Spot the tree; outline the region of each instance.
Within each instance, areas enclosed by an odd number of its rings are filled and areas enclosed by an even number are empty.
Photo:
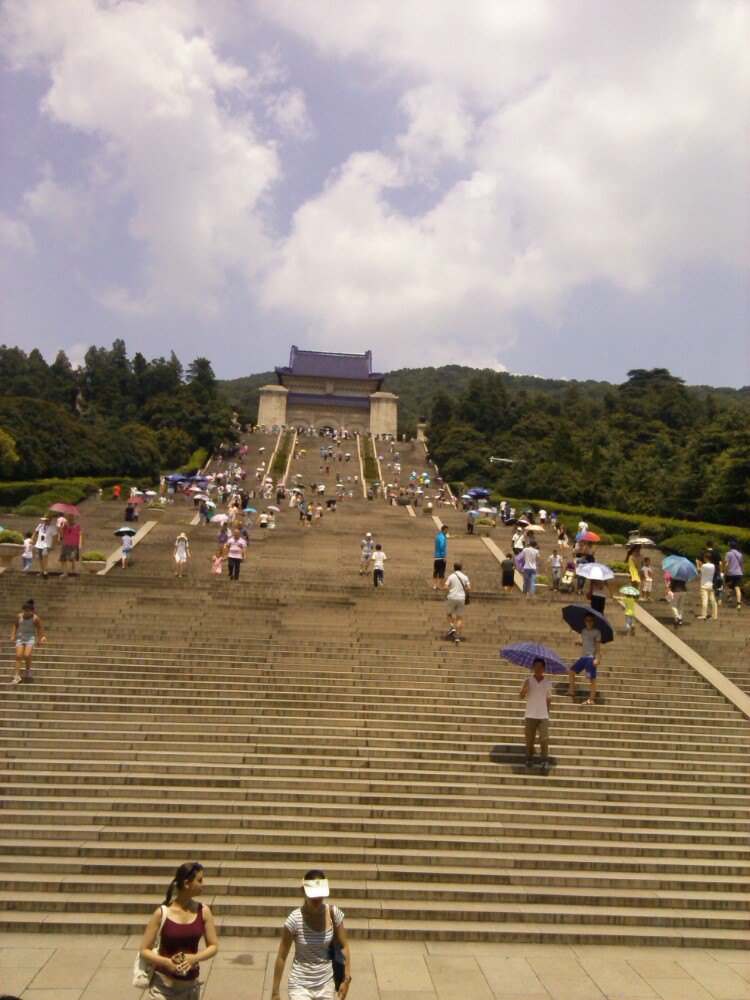
[[[20,457],[16,450],[15,440],[0,427],[0,477],[9,479],[20,462]]]

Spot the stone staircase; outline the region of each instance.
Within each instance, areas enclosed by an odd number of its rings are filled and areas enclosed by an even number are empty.
[[[310,531],[284,503],[275,532],[254,532],[240,582],[209,577],[216,528],[177,524],[189,515],[176,506],[143,542],[131,569],[67,583],[24,579],[14,571],[0,577],[0,599],[6,622],[31,589],[51,639],[37,659],[34,683],[3,688],[0,703],[0,904],[0,930],[139,933],[178,863],[197,856],[207,867],[207,894],[223,935],[274,935],[299,897],[299,876],[311,866],[327,870],[353,936],[387,938],[676,944],[747,947],[750,870],[750,723],[701,678],[644,632],[606,647],[599,704],[590,709],[565,697],[557,684],[550,743],[555,765],[547,778],[522,768],[523,706],[516,697],[525,673],[498,658],[499,645],[536,638],[571,659],[577,651],[554,594],[532,601],[499,593],[499,566],[479,537],[465,536],[463,514],[438,511],[450,527],[449,562],[461,559],[475,589],[462,647],[444,641],[443,600],[431,590],[433,519],[382,503],[349,498]],[[359,539],[372,530],[388,555],[384,589],[358,575]],[[171,554],[175,533],[185,527],[193,556],[187,580],[174,580]],[[305,458],[291,467],[319,482],[319,442],[310,438]],[[248,468],[255,468],[261,437],[249,437]]]

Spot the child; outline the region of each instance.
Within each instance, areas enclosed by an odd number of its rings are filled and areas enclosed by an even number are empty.
[[[176,569],[175,576],[182,578],[185,574],[187,565],[187,561],[190,557],[189,542],[186,534],[183,532],[178,535],[175,544],[175,552],[174,556],[176,565]]]
[[[212,561],[211,573],[218,577],[222,574],[223,560],[223,546],[220,546],[216,551]]]
[[[562,567],[563,563],[562,558],[559,554],[556,546],[548,560],[551,571],[551,589],[556,592],[559,588],[559,585],[562,574]]]
[[[387,557],[383,551],[380,543],[375,545],[375,550],[371,558],[373,569],[373,580],[375,588],[382,587],[384,578],[384,563]]]
[[[32,680],[31,667],[31,661],[33,650],[37,640],[42,644],[46,641],[43,632],[41,620],[35,613],[35,605],[33,599],[29,599],[24,603],[22,611],[17,617],[10,637],[16,651],[15,655],[14,674],[10,684],[16,685],[21,682],[21,664],[24,660],[26,667],[25,676],[27,681]]]
[[[650,565],[650,558],[645,556],[641,568],[641,598],[645,601],[651,602],[651,598],[653,577],[653,572]]]
[[[30,571],[33,561],[32,532],[28,531],[25,535],[23,545],[22,560],[23,572]]]
[[[634,609],[637,598],[631,595],[625,595],[624,607],[626,634],[629,636],[634,636],[635,632],[634,623]]]
[[[128,563],[133,544],[131,535],[126,534],[122,536],[121,545],[121,567],[125,568]]]

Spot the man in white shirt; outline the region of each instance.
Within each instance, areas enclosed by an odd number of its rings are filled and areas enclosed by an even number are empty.
[[[451,639],[458,645],[462,640],[463,618],[466,603],[469,598],[471,587],[469,579],[462,571],[462,564],[457,562],[453,566],[454,571],[445,582],[445,590],[447,591],[446,608],[448,626],[449,630],[446,638]]]
[[[522,550],[520,554],[523,561],[523,576],[524,580],[523,591],[526,595],[528,599],[532,598],[535,594],[536,577],[538,568],[538,559],[539,553],[535,543],[532,539]]]
[[[52,519],[50,515],[45,515],[37,526],[32,539],[32,544],[34,548],[34,553],[39,560],[43,577],[47,577],[48,573],[48,559],[49,555],[55,546],[57,538],[57,527],[52,523]]]
[[[551,681],[545,675],[545,660],[537,657],[533,664],[533,672],[524,683],[519,693],[519,699],[526,700],[525,725],[526,768],[530,769],[533,765],[534,745],[537,732],[539,733],[541,756],[541,772],[547,775],[549,768],[548,756],[549,744],[549,709],[551,701],[552,689]]]
[[[545,525],[547,518],[547,513],[546,509],[539,509],[539,519],[541,525]]]
[[[359,574],[363,575],[368,569],[374,547],[374,541],[371,532],[367,532],[361,543],[361,560]]]

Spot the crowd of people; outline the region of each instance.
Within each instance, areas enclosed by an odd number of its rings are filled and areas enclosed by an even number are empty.
[[[254,484],[241,463],[245,453],[232,453],[225,470],[186,480],[162,480],[159,492],[165,503],[181,498],[199,514],[202,525],[220,528],[209,572],[218,579],[226,566],[230,580],[239,580],[252,529],[273,531],[281,502],[297,512],[305,529],[350,497],[359,481],[357,474],[348,475],[352,454],[336,438],[320,446],[320,482],[274,483],[263,461],[255,471]],[[549,591],[584,595],[587,601],[577,641],[581,652],[568,668],[568,695],[575,698],[577,678],[584,673],[590,684],[583,706],[595,705],[604,638],[602,623],[607,601],[613,596],[613,581],[589,576],[586,568],[597,565],[596,542],[586,538],[590,526],[580,520],[569,559],[565,554],[572,537],[553,512],[527,510],[519,514],[505,502],[488,512],[511,532],[509,549],[501,561],[501,587],[507,594],[514,586],[518,571],[526,601],[535,599],[541,560],[539,538],[548,528],[557,540],[546,560]],[[220,940],[211,909],[198,899],[205,889],[204,868],[199,862],[187,862],[178,868],[162,903],[151,914],[140,945],[134,976],[144,976],[151,1000],[198,1000],[200,964],[216,956]],[[351,957],[342,910],[326,902],[331,892],[324,871],[308,870],[301,882],[303,901],[285,919],[273,973],[272,1000],[280,1000],[281,981],[292,946],[294,951],[289,982],[288,1000],[344,1000],[351,984]],[[723,556],[710,541],[697,565],[701,602],[700,620],[715,619],[723,602],[742,608],[743,555],[734,541]],[[524,767],[533,768],[535,744],[539,742],[542,774],[550,770],[550,715],[553,691],[544,656],[537,656],[517,695],[524,704]],[[466,610],[472,599],[472,583],[459,560],[448,573],[449,529],[443,524],[433,539],[432,591],[444,593],[445,639],[459,646],[463,643]],[[60,563],[74,574],[84,533],[72,514],[56,519],[48,514],[28,536],[22,553],[26,571],[36,556],[46,577],[50,553],[60,544]],[[635,601],[653,601],[654,572],[646,543],[633,541],[624,554],[632,592],[624,594],[625,630],[634,634]],[[30,678],[34,648],[47,640],[33,600],[28,600],[17,617],[10,637],[15,649],[13,685]],[[385,439],[390,450],[391,501],[406,498],[418,505],[432,483],[428,473],[412,470],[402,485],[397,441]],[[372,574],[373,588],[379,591],[385,586],[387,555],[370,530],[360,539],[358,574]],[[689,580],[668,570],[663,573],[665,593],[677,625],[682,625]],[[188,534],[180,531],[174,543],[175,577],[185,577],[191,556]],[[462,498],[470,534],[481,509],[476,499]],[[434,499],[451,507],[458,503],[445,484],[439,483]],[[122,539],[122,565],[126,567],[132,546],[130,534]],[[259,512],[250,505],[252,500],[264,500],[267,507]],[[335,479],[328,496],[329,476]]]

